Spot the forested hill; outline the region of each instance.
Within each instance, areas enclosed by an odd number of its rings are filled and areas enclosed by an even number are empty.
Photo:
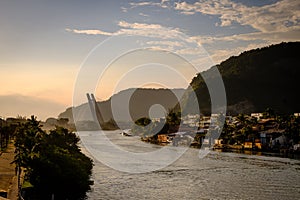
[[[200,108],[203,113],[210,113],[210,97],[205,83],[201,75],[208,77],[208,81],[214,81],[213,71],[217,68],[220,72],[223,79],[226,91],[227,97],[228,113],[231,114],[257,112],[263,111],[267,108],[271,108],[281,113],[285,113],[300,112],[300,93],[299,89],[300,85],[300,42],[292,42],[288,43],[283,43],[262,48],[248,51],[242,53],[238,56],[234,56],[198,75],[192,80],[191,85],[197,96]],[[191,88],[189,88],[184,100],[184,109],[186,113],[194,113],[189,109],[197,100],[191,94]]]
[[[128,121],[131,117],[134,121],[142,117],[148,117],[151,106],[158,104],[163,106],[166,111],[173,108],[178,102],[180,98],[185,91],[184,89],[166,89],[134,88],[130,88],[132,89],[127,89],[115,94],[109,99],[105,101],[98,102],[98,105],[101,111],[101,113],[105,121],[109,121],[111,119],[115,119],[112,112],[112,105],[114,106],[114,110],[118,112],[118,119],[122,121]],[[80,121],[92,120],[91,112],[89,107],[87,103],[86,103],[76,107],[69,108],[58,116],[58,118],[68,118],[70,122],[73,122],[73,110],[78,117]],[[160,117],[161,113],[157,110],[153,110],[153,117]],[[127,113],[129,109],[130,115],[129,117]],[[129,99],[129,103],[125,103],[128,101]]]

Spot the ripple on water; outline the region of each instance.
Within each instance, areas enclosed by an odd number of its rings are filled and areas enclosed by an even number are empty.
[[[232,153],[223,153],[213,152],[203,159],[199,159],[198,154],[198,150],[191,148],[178,160],[165,168],[160,170],[141,174],[133,174],[116,171],[96,161],[93,171],[94,183],[93,189],[88,195],[90,200],[105,199],[196,199],[273,199],[277,200],[286,199],[300,199],[300,175],[299,171],[300,161],[284,158],[244,155]],[[134,149],[132,141],[134,137],[122,142],[125,147]],[[127,163],[130,165],[134,168],[134,163]],[[143,143],[138,143],[138,146],[143,146]]]

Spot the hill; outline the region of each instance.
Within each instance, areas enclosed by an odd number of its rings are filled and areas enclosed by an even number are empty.
[[[183,107],[184,113],[192,113],[196,111],[189,109],[198,100],[201,112],[206,113],[210,113],[210,97],[205,83],[202,76],[208,77],[207,81],[214,81],[213,71],[217,69],[220,71],[224,82],[227,98],[228,113],[232,114],[256,112],[262,112],[267,108],[271,108],[280,113],[291,113],[300,111],[299,96],[299,85],[300,69],[299,62],[300,42],[292,42],[288,43],[283,43],[262,48],[248,51],[242,53],[238,56],[231,57],[218,65],[214,66],[208,70],[201,73],[194,77],[183,99]],[[191,95],[191,90],[195,91],[197,98]]]
[[[104,121],[108,121],[112,119],[119,121],[128,122],[131,117],[135,121],[140,118],[145,117],[149,117],[149,111],[151,107],[156,104],[162,105],[166,111],[172,108],[178,103],[178,99],[182,96],[185,90],[183,89],[151,89],[141,88],[135,89],[131,88],[120,92],[113,95],[110,99],[101,102],[97,102],[102,114]],[[76,107],[72,108],[72,107],[66,109],[63,113],[59,114],[58,118],[68,118],[70,122],[73,122],[73,111],[76,115],[76,119],[80,121],[92,121],[92,117],[89,105],[86,103]],[[157,109],[153,109],[151,113],[153,117],[161,117],[162,112]],[[129,113],[127,112],[129,108]],[[113,111],[112,108],[112,104],[113,106]],[[111,113],[115,113],[114,115]]]

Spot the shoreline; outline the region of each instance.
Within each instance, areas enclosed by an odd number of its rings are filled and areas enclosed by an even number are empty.
[[[270,157],[275,157],[288,158],[298,160],[300,160],[300,153],[296,152],[286,151],[271,151],[255,150],[244,148],[240,145],[234,146],[236,145],[227,145],[224,147],[216,146],[211,149],[213,151],[218,152],[229,153],[233,153],[249,155],[265,156]],[[147,143],[149,143],[161,146],[170,145],[172,145],[172,142],[166,143],[160,143],[156,141],[146,140],[141,138],[141,141]],[[193,143],[192,142],[189,146],[189,148],[193,148],[200,149],[201,147],[201,145],[193,145]]]
[[[233,153],[249,155],[265,156],[270,157],[291,158],[290,159],[300,160],[300,155],[299,153],[295,153],[287,152],[288,153],[269,151],[258,151],[246,149],[242,150],[243,149],[225,148],[216,148],[212,150],[216,152]]]

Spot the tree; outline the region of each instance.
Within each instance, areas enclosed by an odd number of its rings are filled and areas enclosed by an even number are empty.
[[[173,110],[169,110],[169,111],[166,117],[166,122],[171,126],[176,126],[180,125],[181,121],[181,112],[176,112]]]
[[[30,116],[32,118],[27,120],[27,123],[19,125],[16,130],[15,144],[16,150],[16,157],[15,161],[21,166],[19,167],[24,167],[28,170],[30,170],[29,165],[30,167],[31,162],[34,158],[38,156],[39,152],[38,151],[38,147],[41,143],[42,138],[45,136],[45,132],[41,129],[41,126],[34,116]]]
[[[13,131],[10,126],[4,125],[4,121],[0,118],[0,150],[5,149],[7,147],[9,140],[10,136],[12,135]]]
[[[235,135],[238,142],[244,143],[247,138],[251,137],[253,141],[255,138],[255,136],[252,130],[252,128],[254,124],[255,120],[251,118],[249,119],[246,115],[242,114],[239,114],[236,119],[237,119],[238,123],[236,127]]]
[[[226,121],[225,120],[223,127],[220,137],[220,139],[223,139],[225,144],[234,144],[234,139],[233,135],[235,128],[234,126],[230,124]]]
[[[275,111],[271,108],[267,108],[265,111],[264,113],[263,111],[263,118],[274,118],[276,115]]]
[[[144,127],[150,124],[151,123],[151,119],[150,119],[146,117],[142,117],[144,118],[140,118],[137,120],[135,122],[136,125]]]
[[[34,170],[31,174],[30,179],[31,183],[36,186],[35,189],[36,193],[41,197],[50,197],[53,193],[57,199],[80,199],[84,197],[86,192],[90,189],[91,182],[90,178],[92,167],[92,160],[81,153],[78,145],[79,139],[75,134],[70,132],[66,129],[58,127],[54,130],[50,131],[50,134],[46,135],[41,146],[40,153],[40,158],[35,161],[34,166]]]
[[[300,117],[297,117],[293,115],[291,115],[286,121],[284,125],[285,125],[285,129],[288,137],[293,140],[294,143],[296,144],[300,142]]]
[[[80,199],[84,198],[85,194],[90,188],[92,182],[90,179],[93,164],[91,159],[84,155],[80,150],[78,145],[79,139],[75,134],[62,127],[57,127],[48,134],[44,132],[36,118],[32,116],[26,123],[18,127],[15,140],[16,152],[15,162],[17,166],[17,171],[20,171],[21,167],[26,169],[26,175],[25,180],[30,182],[33,186],[30,196],[30,199],[50,199],[53,194],[55,195],[55,199]]]
[[[142,117],[135,121],[135,125],[132,128],[132,133],[138,135],[142,135],[142,137],[152,136],[153,130],[153,129],[155,126],[155,124],[151,122],[151,119],[147,117]]]

